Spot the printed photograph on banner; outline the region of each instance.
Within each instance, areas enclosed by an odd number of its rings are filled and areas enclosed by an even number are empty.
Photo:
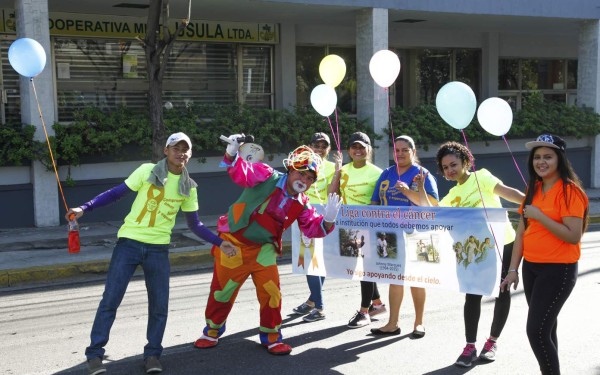
[[[420,232],[414,231],[411,233],[407,233],[406,236],[407,255],[409,255],[409,261],[425,262],[430,263],[440,263],[439,240],[439,235],[428,232]]]
[[[368,245],[370,233],[366,230],[344,229],[339,230],[340,255],[347,257],[364,257],[366,253],[370,252],[372,247]]]
[[[397,259],[398,257],[398,249],[397,238],[396,233],[392,232],[377,232],[377,239],[376,243],[377,253],[380,258]]]
[[[459,282],[459,291],[473,294],[492,295],[496,284],[495,278],[487,277],[489,275],[496,275],[499,261],[494,253],[496,251],[492,233],[489,226],[482,226],[476,228],[465,226],[457,226],[455,230],[452,234],[453,241],[452,248],[455,254],[456,272],[457,278]]]

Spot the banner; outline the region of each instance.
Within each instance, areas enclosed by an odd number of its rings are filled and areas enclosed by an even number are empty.
[[[367,206],[343,205],[337,218],[335,230],[323,239],[309,239],[302,235],[297,225],[292,226],[292,260],[294,273],[431,288],[436,288],[482,295],[497,295],[499,291],[502,251],[504,244],[505,227],[508,223],[506,209],[421,207]],[[323,208],[317,205],[318,211]]]

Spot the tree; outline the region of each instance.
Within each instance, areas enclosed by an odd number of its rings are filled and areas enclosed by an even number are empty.
[[[150,122],[152,129],[152,161],[155,162],[165,157],[163,153],[165,136],[165,128],[163,120],[163,107],[162,103],[163,85],[163,78],[168,65],[168,59],[178,34],[186,28],[190,21],[191,5],[191,0],[188,0],[188,13],[187,18],[182,21],[173,33],[169,28],[169,0],[150,0],[148,14],[146,35],[143,40],[139,38],[145,51],[147,75],[149,87],[148,94],[148,102]]]

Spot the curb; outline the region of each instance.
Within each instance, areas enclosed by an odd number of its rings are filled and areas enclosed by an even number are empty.
[[[73,263],[61,264],[50,266],[39,266],[21,269],[13,269],[5,270],[0,272],[0,291],[2,288],[21,287],[34,284],[47,283],[55,283],[72,279],[94,276],[99,277],[105,275],[108,269],[110,263],[110,259]],[[211,248],[186,247],[170,253],[169,258],[172,272],[182,271],[199,268],[211,268],[213,263],[213,257],[211,254]],[[282,258],[289,258],[291,255],[291,242],[283,243],[283,251]],[[134,275],[141,274],[141,270],[137,269]]]
[[[5,288],[21,286],[28,284],[47,282],[53,282],[85,276],[100,276],[106,274],[110,263],[110,259],[104,260],[63,264],[51,266],[40,266],[21,269],[11,269],[0,272],[0,288]],[[193,266],[212,264],[212,256],[209,249],[199,249],[201,250],[183,251],[169,254],[169,258],[172,269],[184,269]]]

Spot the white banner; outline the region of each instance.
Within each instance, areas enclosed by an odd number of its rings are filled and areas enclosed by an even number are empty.
[[[335,230],[323,239],[309,239],[301,235],[298,225],[292,226],[292,260],[294,273],[407,285],[428,288],[436,288],[489,296],[498,294],[507,214],[504,209],[422,207],[364,206],[343,205],[337,218]]]

